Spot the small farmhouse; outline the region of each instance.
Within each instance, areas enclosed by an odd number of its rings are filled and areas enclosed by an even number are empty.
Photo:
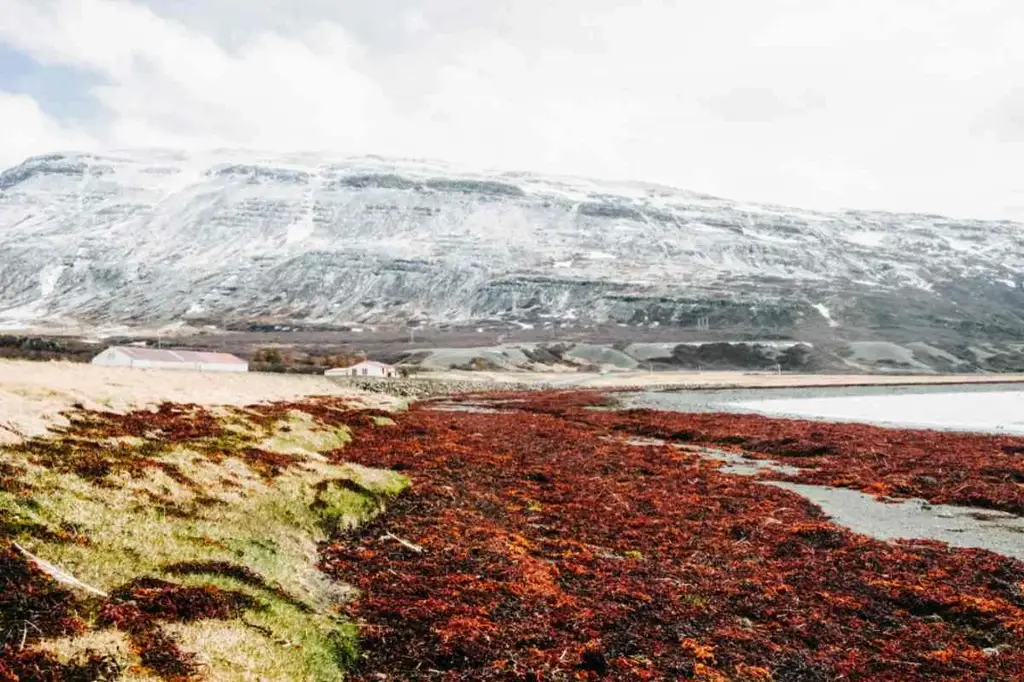
[[[129,346],[115,346],[106,349],[92,359],[91,364],[105,366],[122,366],[140,368],[201,371],[206,372],[248,372],[248,362],[231,354],[172,349],[159,349]]]
[[[325,372],[325,376],[331,377],[332,376],[339,377],[343,376],[356,377],[366,377],[389,378],[398,376],[398,372],[397,368],[391,365],[373,361],[365,361],[349,367],[330,369]]]

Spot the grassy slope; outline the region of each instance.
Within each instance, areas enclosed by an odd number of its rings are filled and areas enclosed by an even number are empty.
[[[72,425],[54,438],[34,440],[0,450],[0,546],[14,541],[95,588],[111,593],[143,577],[156,578],[183,586],[212,586],[251,597],[257,605],[227,619],[163,622],[159,629],[194,657],[206,680],[334,680],[354,653],[355,629],[337,614],[337,607],[348,595],[345,587],[328,581],[316,567],[318,544],[340,525],[355,524],[378,512],[388,497],[401,491],[408,482],[397,474],[342,463],[338,457],[324,455],[341,449],[350,437],[343,404],[322,398],[315,410],[303,405],[210,412],[197,408],[167,411],[170,417],[125,419],[101,412],[71,415]],[[159,679],[158,666],[145,665],[124,629],[105,626],[100,615],[104,600],[76,591],[76,608],[85,621],[85,630],[70,637],[40,637],[34,626],[0,610],[0,646],[21,640],[65,663],[93,653],[114,658],[125,680]],[[366,428],[388,428],[385,419],[368,420]]]

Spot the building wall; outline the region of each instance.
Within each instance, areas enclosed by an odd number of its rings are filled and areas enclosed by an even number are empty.
[[[248,364],[193,363],[166,361],[140,360],[132,358],[111,348],[94,357],[91,364],[106,366],[122,366],[153,369],[211,372],[243,373],[248,371]]]
[[[201,363],[171,362],[143,360],[132,360],[129,365],[131,367],[170,370],[179,370],[209,372],[220,372],[235,373],[248,371],[247,365],[231,364]]]
[[[339,369],[328,370],[325,374],[328,376],[369,377],[383,378],[397,376],[397,370],[392,367],[366,366],[357,365],[352,367]]]
[[[394,371],[390,368],[374,366],[358,366],[350,368],[350,376],[389,377],[394,376]]]
[[[130,366],[132,362],[130,358],[114,349],[107,349],[92,359],[91,364],[106,366]]]

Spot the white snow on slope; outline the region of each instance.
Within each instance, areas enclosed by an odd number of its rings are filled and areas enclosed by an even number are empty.
[[[436,162],[231,151],[192,153],[133,151],[107,154],[55,154],[31,159],[0,174],[0,309],[8,318],[82,316],[105,323],[167,321],[187,315],[194,302],[208,315],[388,323],[419,315],[441,322],[475,322],[534,307],[532,318],[626,322],[653,301],[681,319],[693,318],[685,307],[725,301],[762,309],[780,303],[811,315],[804,291],[838,296],[851,289],[941,291],[937,284],[969,276],[992,285],[1024,269],[1024,228],[1019,224],[872,212],[827,213],[738,202],[655,185],[473,170]]]
[[[839,323],[834,320],[829,309],[823,304],[814,304],[812,307],[820,313],[822,317],[826,320],[830,327],[835,328],[840,327]]]

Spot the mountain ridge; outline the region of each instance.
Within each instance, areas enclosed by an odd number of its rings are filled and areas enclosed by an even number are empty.
[[[956,336],[1009,338],[1024,332],[1024,225],[1007,220],[963,220],[928,214],[848,210],[827,212],[741,202],[653,184],[471,170],[437,162],[230,151],[198,153],[140,151],[111,154],[72,153],[38,156],[0,173],[0,326],[64,320],[93,324],[145,325],[191,320],[226,326],[263,318],[310,325],[369,324],[656,325],[723,330],[765,330],[789,334],[867,332],[885,336],[921,331]]]

